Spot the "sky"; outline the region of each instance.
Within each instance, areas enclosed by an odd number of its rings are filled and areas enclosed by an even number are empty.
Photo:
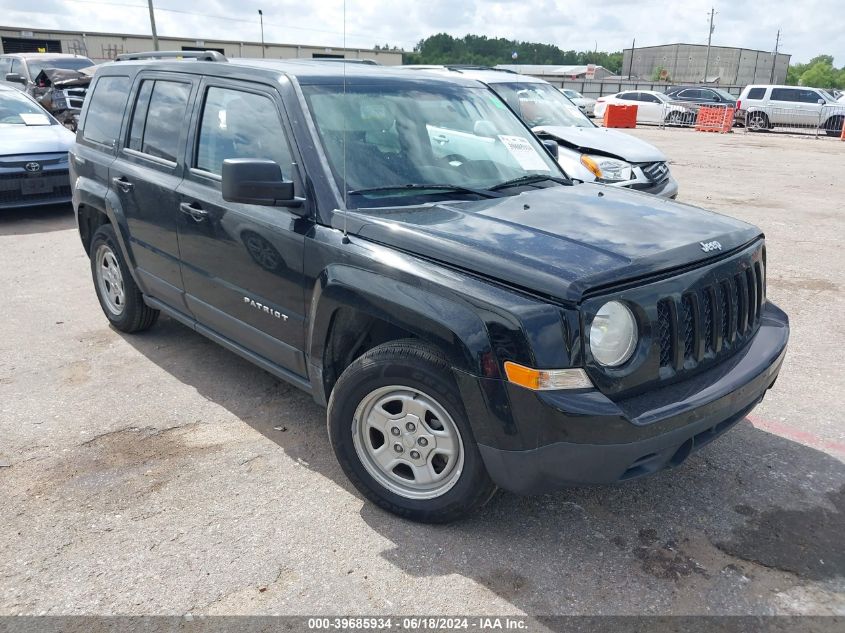
[[[601,0],[597,2],[577,0],[345,0],[345,39],[347,46],[365,48],[387,44],[410,50],[419,40],[442,31],[457,36],[472,34],[554,44],[564,49],[617,51],[629,47],[635,37],[638,47],[678,42],[706,44],[711,3],[682,0]],[[344,41],[344,0],[154,0],[158,35],[193,38],[260,41],[258,8],[264,12],[266,42],[340,46]],[[841,0],[757,0],[753,3],[732,1],[712,4],[716,11],[713,44],[772,51],[778,29],[782,29],[780,51],[792,55],[792,62],[805,62],[817,54],[833,54],[837,67],[845,66],[845,14]],[[150,34],[149,18],[146,0],[0,0],[0,21],[5,26],[19,27]]]

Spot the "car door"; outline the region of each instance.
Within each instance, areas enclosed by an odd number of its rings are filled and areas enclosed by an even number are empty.
[[[803,102],[801,96],[802,90],[797,88],[771,88],[770,106],[772,110],[770,117],[773,124],[785,126],[795,126],[802,127],[817,123],[818,115],[817,108]]]
[[[663,103],[657,96],[644,92],[638,92],[638,106],[637,121],[648,123],[659,123],[663,121]]]
[[[183,286],[180,267],[176,220],[178,209],[177,188],[183,177],[183,165],[179,157],[185,142],[189,112],[187,106],[198,82],[188,76],[152,72],[138,74],[131,91],[129,121],[115,159],[109,170],[110,184],[119,201],[129,229],[129,239],[135,260],[136,273],[149,294],[183,313],[188,312],[183,296]]]
[[[187,303],[200,324],[217,334],[300,376],[306,376],[304,352],[304,283],[302,275],[305,238],[313,222],[287,208],[225,202],[221,193],[222,162],[228,158],[272,159],[280,165],[284,177],[295,181],[296,191],[302,191],[303,181],[289,141],[291,137],[278,91],[269,86],[208,78],[204,81],[193,115],[186,161],[189,166],[181,183],[177,202],[178,230]]]

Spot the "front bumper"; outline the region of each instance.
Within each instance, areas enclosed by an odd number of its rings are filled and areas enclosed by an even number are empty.
[[[785,354],[789,331],[788,319],[784,313],[772,304],[766,304],[758,332],[745,347],[723,363],[686,381],[626,400],[613,401],[596,390],[533,392],[510,384],[506,385],[511,417],[510,433],[521,435],[523,444],[531,447],[520,450],[492,446],[479,439],[479,449],[491,478],[501,487],[522,494],[545,492],[572,484],[607,484],[636,478],[679,465],[692,453],[725,432],[750,412],[776,380]]]
[[[64,204],[71,201],[71,189],[66,154],[41,154],[5,156],[0,157],[0,209],[5,209]],[[31,172],[27,170],[26,164],[36,163],[38,167],[37,171]]]
[[[673,199],[677,197],[679,188],[676,180],[672,176],[660,183],[637,183],[629,185],[625,185],[633,190],[657,196],[662,198]]]

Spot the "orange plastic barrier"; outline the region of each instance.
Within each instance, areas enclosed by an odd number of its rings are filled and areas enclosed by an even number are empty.
[[[614,105],[612,104],[607,106],[604,114],[603,123],[604,127],[609,128],[636,128],[638,105]]]
[[[698,111],[696,122],[696,131],[726,133],[732,130],[734,119],[735,108],[710,107],[702,106]]]
[[[844,141],[845,141],[845,121],[843,121],[842,133],[840,139]]]

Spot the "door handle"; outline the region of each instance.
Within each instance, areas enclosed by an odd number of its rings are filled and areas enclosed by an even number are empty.
[[[435,135],[432,137],[434,141],[445,144],[449,142],[449,138],[445,135],[441,134],[439,135]]]
[[[134,184],[130,182],[124,177],[120,176],[112,179],[113,184],[125,193],[129,192],[134,188]]]
[[[180,204],[180,211],[192,217],[197,222],[201,222],[206,219],[209,215],[207,211],[195,205],[195,203],[190,203],[184,202]]]

